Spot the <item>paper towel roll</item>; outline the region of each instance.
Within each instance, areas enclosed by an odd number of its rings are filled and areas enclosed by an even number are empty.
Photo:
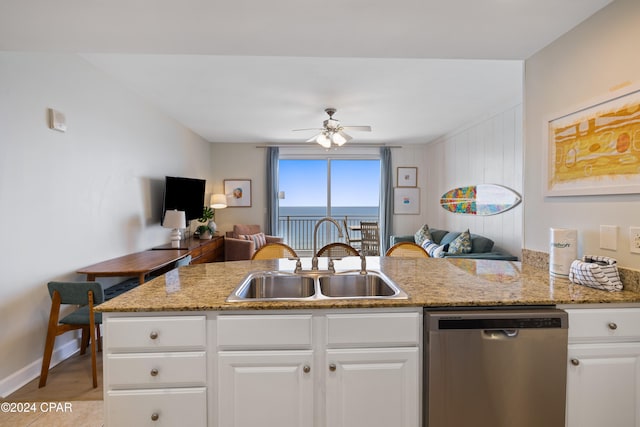
[[[550,228],[550,256],[549,260],[550,274],[560,276],[568,276],[571,264],[577,257],[577,230],[573,229]]]

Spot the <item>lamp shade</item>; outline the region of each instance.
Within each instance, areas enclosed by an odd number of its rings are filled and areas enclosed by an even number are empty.
[[[179,229],[186,228],[186,218],[185,211],[171,210],[167,210],[165,213],[164,221],[162,225],[166,228]]]
[[[223,194],[214,194],[211,196],[210,203],[210,207],[214,208],[215,209],[222,209],[227,207],[227,200],[225,195]]]

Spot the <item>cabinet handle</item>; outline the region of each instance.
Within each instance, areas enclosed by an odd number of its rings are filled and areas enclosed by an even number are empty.
[[[574,366],[578,366],[580,363],[579,359],[573,358],[572,360],[571,358],[571,362]]]
[[[150,375],[154,377],[158,375],[158,369],[154,368],[150,371]]]
[[[338,367],[334,364],[333,363],[329,364],[329,369],[331,372],[335,372],[337,368]]]
[[[311,369],[312,368],[308,365],[305,365],[303,368],[303,372],[305,373],[309,373]]]
[[[618,326],[617,325],[616,323],[612,322],[611,321],[608,325],[609,329],[614,330],[616,330]]]
[[[150,339],[154,340],[157,339],[158,335],[158,332],[156,331],[152,331],[149,336],[150,338]]]
[[[159,418],[159,414],[157,413],[153,413],[151,416],[151,420],[153,421],[157,421]]]

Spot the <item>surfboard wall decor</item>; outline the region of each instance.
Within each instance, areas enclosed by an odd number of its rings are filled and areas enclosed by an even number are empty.
[[[479,185],[460,187],[455,188],[443,194],[440,200],[441,206],[446,210],[453,213],[476,215],[494,215],[502,213],[516,206],[521,202],[521,198],[519,194],[507,187],[494,184],[479,184]]]

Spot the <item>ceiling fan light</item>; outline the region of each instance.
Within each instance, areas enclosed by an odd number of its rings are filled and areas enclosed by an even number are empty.
[[[342,131],[333,134],[332,139],[332,140],[336,145],[341,146],[345,143],[350,141],[352,138],[351,136]]]
[[[331,146],[331,141],[327,136],[325,133],[320,133],[315,140],[316,142],[325,148],[330,148]]]
[[[339,133],[334,133],[331,137],[331,141],[336,145],[338,146],[342,146],[347,140]]]

